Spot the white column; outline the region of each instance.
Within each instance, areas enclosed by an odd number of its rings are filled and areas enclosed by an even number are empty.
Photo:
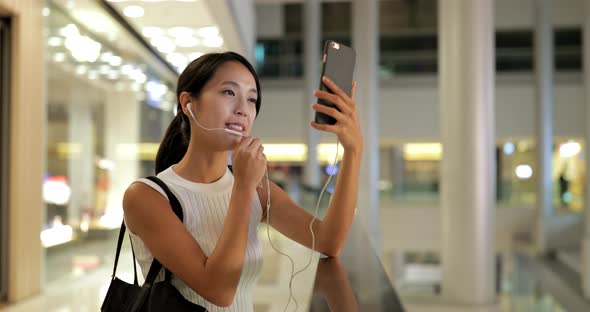
[[[68,183],[72,190],[70,200],[68,205],[67,224],[74,225],[79,225],[84,208],[91,207],[94,190],[95,146],[94,122],[93,119],[92,106],[88,101],[88,97],[82,94],[73,94],[72,101],[69,106],[69,143],[75,146],[74,151],[70,156],[68,163]]]
[[[584,83],[586,107],[586,119],[587,117],[586,130],[585,154],[586,168],[585,198],[584,227],[582,242],[582,263],[581,267],[582,277],[582,287],[585,298],[590,298],[590,182],[587,177],[590,177],[590,90],[590,2],[584,1],[584,7],[585,17],[583,24],[583,47]]]
[[[551,0],[536,0],[534,4],[535,14],[535,31],[534,40],[535,50],[536,96],[535,110],[537,153],[537,168],[536,172],[537,186],[537,194],[536,198],[537,208],[537,221],[536,236],[537,250],[543,253],[546,249],[547,224],[553,212],[552,199],[552,135],[553,131],[552,108],[553,94],[552,90],[553,72],[553,35],[551,17]]]
[[[320,65],[321,66],[320,60],[321,20],[321,5],[318,0],[307,0],[304,5],[305,18],[304,29],[304,56],[305,94],[304,113],[306,122],[314,119],[315,111],[311,109],[311,104],[318,101],[314,95],[314,92],[319,86]],[[307,160],[305,164],[304,172],[305,176],[304,180],[306,185],[316,188],[320,188],[320,168],[318,162],[317,146],[319,142],[319,132],[308,125],[306,138],[307,152]]]
[[[109,187],[105,212],[108,222],[113,226],[119,226],[123,216],[122,205],[123,194],[132,181],[138,178],[139,165],[138,152],[138,145],[140,141],[139,133],[140,129],[140,102],[138,101],[134,92],[112,92],[107,97],[105,105],[105,118],[104,122],[105,126],[104,130],[105,158],[114,162],[114,167],[109,174]]]
[[[379,88],[378,65],[379,32],[378,25],[378,0],[355,0],[353,7],[353,46],[356,51],[356,80],[358,84],[356,92],[356,100],[359,107],[362,131],[364,139],[364,152],[360,178],[358,207],[363,223],[376,250],[380,253],[380,237],[379,214],[380,210],[378,181],[379,177]]]
[[[495,303],[495,256],[494,209],[495,203],[494,104],[494,8],[492,0],[448,0],[439,7],[439,79],[441,138],[444,150],[441,165],[442,277],[442,293],[449,301],[460,304],[481,306]]]

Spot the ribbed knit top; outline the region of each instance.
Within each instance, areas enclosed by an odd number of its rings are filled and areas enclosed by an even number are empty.
[[[172,166],[157,175],[169,188],[179,200],[182,206],[185,226],[195,239],[207,257],[212,253],[222,232],[225,219],[227,215],[234,181],[232,173],[227,169],[224,175],[218,180],[212,183],[197,183],[186,180],[177,174]],[[243,270],[232,305],[226,308],[218,307],[207,301],[195,292],[184,283],[173,275],[172,283],[183,295],[186,299],[206,307],[210,312],[225,311],[253,311],[252,290],[256,283],[262,269],[262,250],[257,233],[262,214],[261,204],[257,194],[255,194],[251,211],[248,234],[248,241]],[[144,278],[145,278],[154,257],[139,237],[131,233],[134,250]],[[135,182],[145,183],[159,192],[167,198],[165,193],[156,183],[142,177]],[[164,278],[162,273],[159,278]]]

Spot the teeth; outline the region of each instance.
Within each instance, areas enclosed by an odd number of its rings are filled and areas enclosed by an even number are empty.
[[[233,124],[230,124],[228,127],[235,130],[239,131],[243,131],[243,128],[241,126]]]

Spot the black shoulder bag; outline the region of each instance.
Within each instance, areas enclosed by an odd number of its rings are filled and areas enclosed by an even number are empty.
[[[134,265],[134,283],[130,284],[121,280],[116,277],[116,270],[126,227],[123,221],[120,229],[112,278],[110,285],[101,308],[101,312],[133,312],[188,311],[208,311],[203,307],[193,303],[185,299],[182,295],[171,283],[171,277],[172,273],[166,268],[155,258],[152,263],[143,286],[139,286],[137,275],[135,256],[132,245],[132,250]],[[165,191],[174,212],[181,221],[183,221],[183,214],[180,202],[163,181],[154,176],[146,177],[156,183]],[[163,267],[165,270],[165,277],[164,281],[154,282]]]

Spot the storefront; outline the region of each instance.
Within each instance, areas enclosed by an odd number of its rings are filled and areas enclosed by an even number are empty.
[[[41,233],[41,242],[46,251],[45,281],[49,282],[82,268],[92,267],[104,260],[98,256],[77,266],[80,261],[76,247],[95,238],[106,237],[120,226],[123,217],[122,204],[123,193],[130,183],[139,177],[153,174],[153,151],[174,115],[176,70],[120,20],[116,14],[99,2],[91,1],[56,1],[48,1],[43,13],[45,17],[45,42],[47,77],[47,112],[46,165],[43,181],[43,198],[45,210]],[[66,257],[72,257],[72,266],[61,271],[52,265]]]

